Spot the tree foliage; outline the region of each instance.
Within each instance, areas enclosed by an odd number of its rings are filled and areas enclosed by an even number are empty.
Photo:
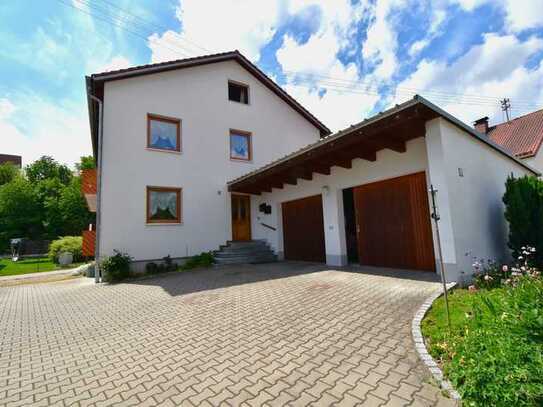
[[[505,206],[505,217],[509,224],[509,235],[508,244],[515,258],[522,254],[522,246],[528,246],[535,247],[537,251],[533,257],[535,265],[539,267],[543,266],[543,182],[535,177],[531,176],[525,176],[521,178],[515,178],[511,176],[506,183],[506,191],[503,198]]]
[[[9,243],[9,239],[20,237],[37,238],[41,236],[44,232],[42,220],[42,208],[33,185],[26,179],[21,176],[18,176],[10,182],[0,187],[0,248],[6,249]]]
[[[58,163],[50,157],[45,156],[26,167],[24,173],[20,174],[16,171],[13,177],[10,172],[5,178],[6,182],[0,185],[0,252],[8,250],[9,240],[16,237],[51,240],[61,236],[78,235],[94,221],[94,214],[89,212],[80,190],[81,181],[79,176],[73,174],[67,166]],[[81,168],[90,166],[88,157],[82,157]],[[0,166],[0,181],[3,173],[3,166]],[[5,170],[6,175],[11,170]]]
[[[0,164],[0,186],[5,184],[11,181],[18,175],[19,171],[17,167],[10,163],[3,163],[5,164]]]
[[[82,156],[79,163],[76,164],[76,168],[79,174],[82,170],[88,169],[92,169],[96,168],[95,161],[93,156]]]
[[[67,185],[70,181],[73,175],[70,169],[66,166],[58,163],[51,156],[42,156],[42,157],[26,167],[25,170],[28,180],[33,183],[49,179],[58,179],[62,184]]]

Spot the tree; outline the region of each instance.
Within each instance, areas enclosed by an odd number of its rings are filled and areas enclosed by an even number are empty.
[[[80,177],[74,177],[71,183],[63,189],[59,202],[59,209],[61,216],[63,228],[62,235],[78,235],[84,230],[86,230],[89,224],[95,222],[95,215],[89,211],[85,200],[82,195],[80,190],[81,186],[81,181]]]
[[[8,183],[12,180],[18,175],[19,171],[17,167],[10,163],[3,163],[5,164],[0,164],[0,186]]]
[[[503,198],[505,206],[505,217],[509,224],[509,235],[508,244],[515,258],[522,254],[522,247],[528,245],[536,248],[536,252],[534,257],[536,266],[541,267],[543,264],[543,182],[535,177],[531,176],[525,176],[521,178],[508,177],[506,184],[506,191]]]
[[[80,160],[80,163],[76,163],[76,168],[78,173],[79,173],[83,170],[88,169],[92,169],[96,168],[95,161],[93,156],[82,156]]]
[[[25,170],[28,180],[32,183],[36,183],[47,179],[58,178],[62,184],[67,185],[69,184],[73,176],[71,171],[67,166],[57,163],[52,157],[46,156],[42,156],[42,157],[26,167]]]
[[[0,187],[0,249],[6,250],[9,244],[9,239],[18,237],[39,238],[43,232],[42,215],[43,208],[40,204],[32,184],[27,180],[21,176],[17,176],[10,182]]]

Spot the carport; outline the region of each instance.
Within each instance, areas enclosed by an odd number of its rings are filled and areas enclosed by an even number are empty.
[[[323,261],[332,266],[341,266],[354,261],[364,265],[435,272],[438,259],[436,233],[431,222],[429,185],[433,185],[438,191],[436,201],[440,217],[440,231],[444,265],[448,281],[458,280],[462,272],[470,272],[471,260],[464,255],[468,250],[482,257],[499,259],[506,254],[506,230],[501,199],[505,181],[511,173],[520,176],[533,171],[488,139],[422,97],[416,96],[411,100],[327,137],[228,183],[229,192],[251,195],[251,231],[253,239],[266,239],[281,259]],[[259,208],[272,208],[264,212]]]
[[[397,177],[385,177],[377,181],[352,185],[353,195],[354,225],[346,224],[348,217],[344,216],[341,240],[348,241],[349,237],[345,230],[354,228],[358,261],[364,265],[434,271],[435,263],[427,195],[425,160],[417,159],[417,165],[412,173],[408,168]],[[385,149],[397,155],[404,155],[407,151],[407,142],[425,136],[425,122],[431,118],[431,112],[419,105],[415,105],[410,109],[401,110],[385,119],[365,124],[359,128],[353,127],[337,135],[325,138],[306,151],[302,150],[254,174],[236,181],[230,185],[230,191],[259,195],[301,184],[319,177],[333,176],[336,169],[347,171],[356,171],[357,163],[352,160],[374,163],[378,160],[378,153]],[[326,203],[331,187],[328,185],[316,195],[301,193],[299,198],[282,201],[277,211],[281,211],[281,235],[283,257],[288,260],[299,260],[325,262],[330,251],[326,246],[326,229],[340,229],[339,222],[325,227]],[[344,204],[339,202],[337,210],[344,211]]]

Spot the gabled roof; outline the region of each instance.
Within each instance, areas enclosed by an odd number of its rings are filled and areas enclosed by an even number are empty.
[[[519,158],[528,158],[536,155],[543,141],[543,109],[536,111],[514,119],[508,122],[502,123],[489,128],[488,133],[489,138],[506,149]]]
[[[242,55],[238,50],[233,51],[177,60],[159,63],[138,66],[117,70],[94,74],[87,78],[87,95],[92,94],[102,99],[103,91],[103,84],[109,81],[120,80],[133,77],[187,68],[232,60],[237,62],[257,79],[265,86],[279,97],[307,120],[319,130],[322,137],[331,133],[330,129],[326,126],[284,90],[255,65]],[[93,148],[96,148],[95,132],[97,118],[94,109],[94,104],[89,98],[89,116],[91,120],[91,132],[93,135]]]
[[[514,156],[508,151],[474,129],[417,94],[414,98],[336,133],[328,136],[249,173],[228,182],[228,189],[235,192],[256,193],[264,192],[272,187],[286,183],[295,183],[296,178],[310,179],[312,172],[329,175],[331,166],[335,165],[350,168],[350,159],[361,158],[375,162],[375,154],[379,149],[388,148],[401,152],[405,150],[405,141],[425,135],[425,122],[440,117],[473,136],[474,141],[485,144],[536,175],[540,174],[524,162]]]

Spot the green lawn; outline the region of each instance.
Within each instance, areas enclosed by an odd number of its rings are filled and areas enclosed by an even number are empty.
[[[0,277],[32,273],[51,271],[62,269],[62,267],[54,263],[47,257],[41,257],[39,258],[32,258],[24,259],[14,262],[10,259],[0,259]],[[82,263],[74,264],[63,268],[74,268]]]
[[[451,324],[452,330],[450,335],[447,322],[445,305],[443,296],[436,300],[427,315],[423,320],[421,326],[423,334],[426,339],[426,344],[431,355],[439,360],[447,353],[450,339],[461,333],[465,326],[468,316],[472,311],[472,302],[475,295],[464,289],[455,289],[448,294],[449,302]]]
[[[505,287],[479,291],[474,293],[461,289],[453,290],[449,296],[450,312],[452,329],[448,330],[444,300],[442,296],[435,302],[422,322],[422,330],[428,350],[444,370],[445,374],[460,393],[466,405],[473,406],[519,407],[523,406],[538,407],[543,405],[543,280],[524,276],[515,287]]]

